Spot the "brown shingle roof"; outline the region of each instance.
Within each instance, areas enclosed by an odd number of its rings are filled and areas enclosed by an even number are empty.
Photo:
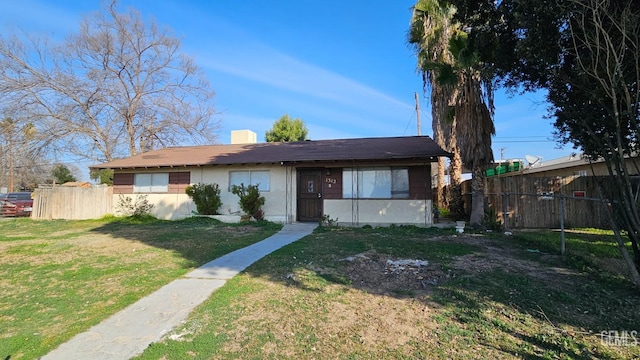
[[[219,165],[242,164],[352,161],[385,160],[406,160],[435,161],[436,157],[452,155],[442,149],[429,136],[413,136],[411,137],[391,137],[324,140],[284,143],[266,143],[198,146],[172,147],[156,150],[130,157],[92,166],[90,168],[99,169],[109,168],[114,169],[162,167]]]

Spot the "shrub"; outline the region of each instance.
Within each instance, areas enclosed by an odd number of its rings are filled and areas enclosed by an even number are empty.
[[[118,213],[128,216],[141,217],[150,216],[150,211],[153,209],[154,205],[149,203],[147,195],[139,195],[135,197],[135,200],[129,196],[125,196],[120,193],[117,207]]]
[[[338,218],[332,219],[329,215],[325,214],[320,218],[319,222],[319,226],[328,227],[333,227],[337,226],[338,220]]]
[[[222,204],[220,194],[220,190],[218,184],[207,184],[200,183],[188,186],[185,191],[188,196],[193,200],[196,205],[198,213],[204,215],[216,215],[220,213],[218,211]]]
[[[232,193],[240,197],[239,204],[241,208],[245,214],[253,217],[257,220],[264,220],[264,211],[260,208],[265,202],[265,198],[261,196],[257,185],[250,185],[246,186],[243,184],[239,185],[233,185],[231,189]]]
[[[497,212],[494,208],[485,208],[485,212],[482,224],[487,230],[497,231],[501,231],[502,227],[502,223],[498,217]]]

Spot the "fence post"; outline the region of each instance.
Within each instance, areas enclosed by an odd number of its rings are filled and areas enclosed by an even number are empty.
[[[507,199],[508,193],[502,193],[502,217],[504,229],[504,233],[508,231],[508,227],[507,222],[508,222],[507,213]]]
[[[565,255],[565,241],[564,220],[564,196],[561,195],[559,198],[560,203],[559,206],[560,226],[561,232],[561,255]]]

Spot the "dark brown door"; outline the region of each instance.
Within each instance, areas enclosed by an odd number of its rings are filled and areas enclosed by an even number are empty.
[[[321,176],[322,172],[318,170],[300,170],[298,173],[297,198],[297,207],[298,221],[319,221],[322,214],[322,191]]]

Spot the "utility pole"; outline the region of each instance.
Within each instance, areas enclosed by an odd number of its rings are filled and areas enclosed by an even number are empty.
[[[417,119],[417,133],[419,137],[421,134],[421,129],[420,110],[418,93],[416,92],[414,93],[415,97],[415,107]]]

